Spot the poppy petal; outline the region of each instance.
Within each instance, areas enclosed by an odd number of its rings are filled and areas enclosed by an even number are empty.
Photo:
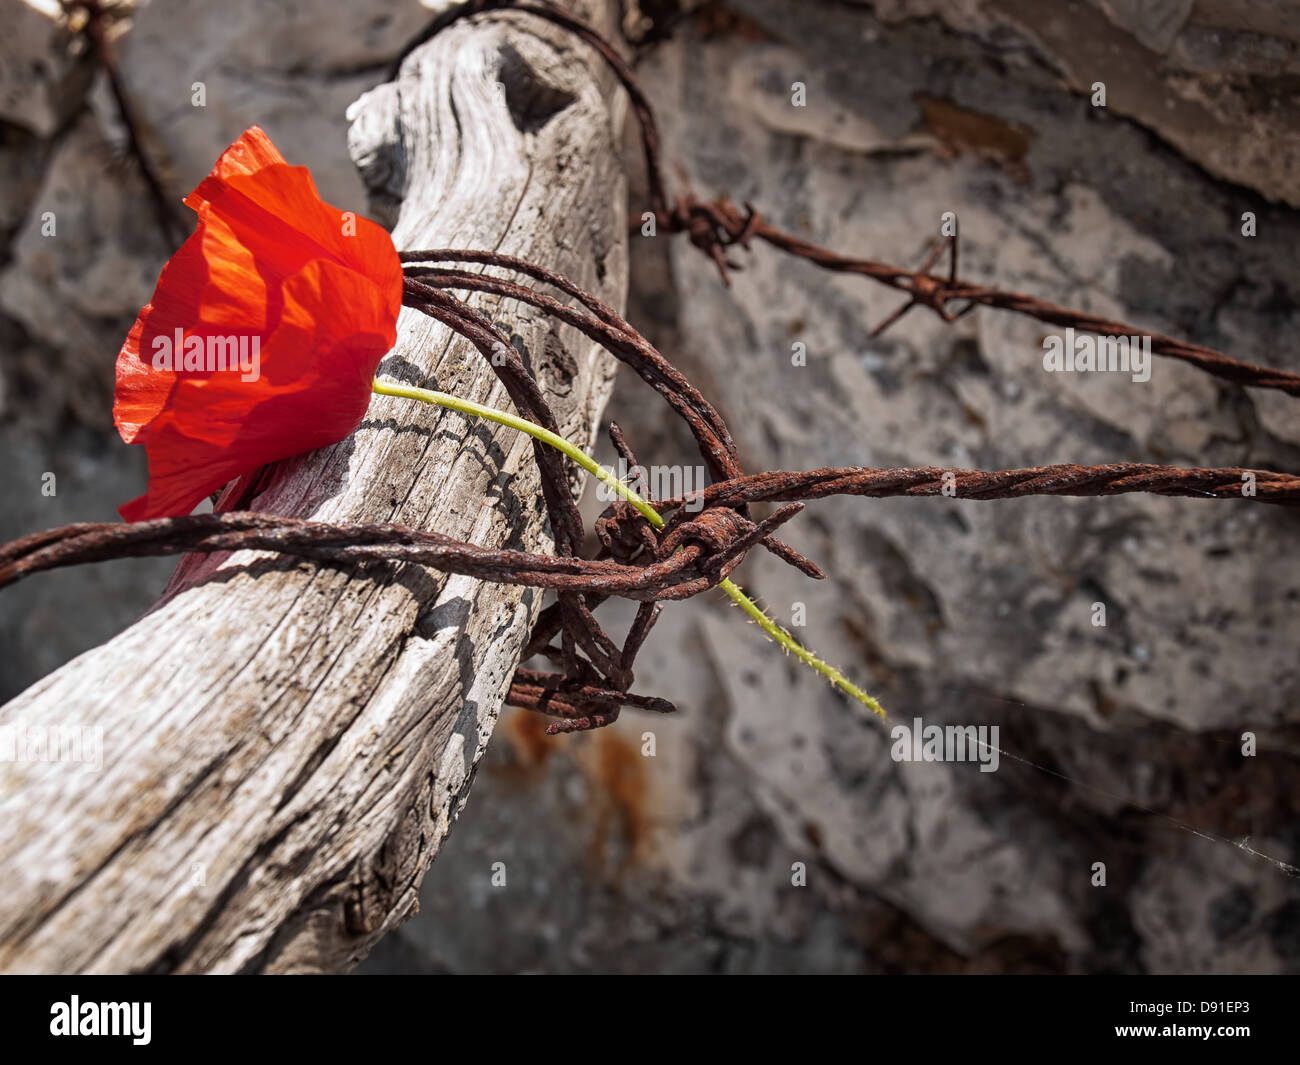
[[[150,467],[149,492],[120,509],[127,519],[184,513],[217,488],[268,463],[338,441],[352,431],[364,416],[377,363],[393,344],[402,295],[403,271],[390,237],[379,225],[321,202],[307,169],[289,166],[261,129],[254,126],[229,148],[186,202],[200,215],[196,230],[164,268],[151,303],[144,307],[118,355],[115,421],[124,441],[145,445]]]
[[[395,325],[376,286],[368,279],[326,260],[315,260],[284,285],[285,309],[280,325],[258,353],[257,379],[245,380],[243,374],[229,371],[179,378],[166,410],[154,423],[145,442],[150,468],[149,492],[120,509],[127,521],[189,512],[197,503],[236,477],[262,465],[337,442],[355,429],[368,409],[371,383],[378,364],[395,340]]]

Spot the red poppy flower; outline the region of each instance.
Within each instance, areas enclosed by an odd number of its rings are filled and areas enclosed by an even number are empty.
[[[265,464],[333,443],[351,434],[365,415],[378,362],[394,344],[402,291],[402,267],[388,233],[372,222],[323,203],[306,168],[289,166],[260,127],[252,127],[224,152],[209,176],[184,200],[199,216],[196,230],[163,269],[152,300],[142,310],[117,358],[114,421],[124,441],[145,445],[149,466],[148,493],[119,508],[126,520],[185,514],[214,490]]]

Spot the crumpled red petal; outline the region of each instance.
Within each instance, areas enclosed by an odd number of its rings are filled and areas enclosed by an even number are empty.
[[[145,445],[150,471],[148,492],[119,509],[127,520],[186,513],[220,486],[265,464],[336,442],[350,434],[364,416],[377,363],[394,344],[402,290],[401,265],[388,234],[374,223],[321,202],[307,169],[286,164],[263,131],[254,126],[227,150],[209,175],[185,201],[199,213],[198,228],[164,268],[152,300],[143,309],[118,355],[115,422],[124,441]],[[256,361],[256,375],[217,366],[231,344],[243,344],[246,368]],[[154,359],[178,344],[205,356],[170,368]]]

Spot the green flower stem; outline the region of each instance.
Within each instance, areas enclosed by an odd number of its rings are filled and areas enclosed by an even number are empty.
[[[633,506],[658,530],[665,522],[656,509],[630,489],[610,471],[602,467],[578,447],[556,434],[526,419],[443,392],[390,383],[376,379],[373,384],[373,393],[425,402],[490,420],[525,433],[559,450]],[[771,639],[827,679],[834,685],[884,719],[887,715],[879,702],[856,686],[835,668],[815,656],[775,622],[730,579],[723,579],[718,586],[743,609]]]

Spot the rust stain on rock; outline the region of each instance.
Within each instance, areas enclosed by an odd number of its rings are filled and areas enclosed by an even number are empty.
[[[563,737],[546,735],[548,719],[544,714],[512,708],[503,715],[496,732],[504,738],[508,758],[491,762],[490,773],[507,785],[524,790],[536,790],[550,771],[565,774],[581,773],[586,780],[587,792],[576,823],[591,829],[586,849],[592,868],[618,877],[648,854],[653,818],[651,783],[645,757],[641,753],[639,733],[627,734],[614,729]]]
[[[963,154],[973,154],[998,164],[1014,180],[1023,183],[1030,181],[1030,172],[1024,162],[1032,142],[1032,132],[1025,127],[1008,122],[996,116],[964,107],[950,100],[919,93],[916,97],[925,127],[942,144],[945,154],[951,157]]]
[[[759,42],[775,40],[774,36],[754,19],[722,2],[717,1],[705,4],[693,17],[698,31],[705,41],[721,37],[733,37],[746,42]]]
[[[651,819],[648,776],[639,743],[618,730],[602,730],[591,744],[586,766],[594,795],[593,811],[596,819],[591,844],[592,858],[599,867],[620,874],[645,856],[650,835]]]
[[[547,719],[539,713],[511,708],[502,717],[498,730],[505,738],[509,746],[510,757],[507,763],[492,762],[491,772],[501,778],[517,784],[539,782],[546,764],[558,747],[555,738],[546,735]]]

